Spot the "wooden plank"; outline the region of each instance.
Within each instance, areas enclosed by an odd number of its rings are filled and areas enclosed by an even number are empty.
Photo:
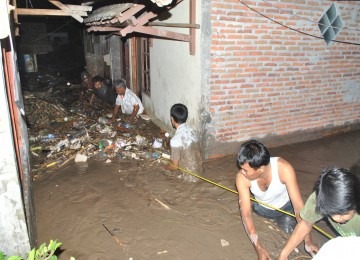
[[[81,23],[83,22],[83,18],[79,15],[75,13],[70,9],[66,6],[60,2],[55,0],[49,0],[49,2],[58,7],[58,8],[63,10],[69,13],[70,13],[70,14],[73,18],[77,20]]]
[[[24,15],[45,16],[45,15],[50,16],[71,16],[71,14],[70,13],[63,10],[51,9],[36,9],[20,8],[16,8],[17,14],[20,15]]]
[[[138,24],[135,26],[141,26],[149,22],[149,20],[153,18],[158,16],[158,14],[156,14],[150,11],[151,12],[149,12],[142,16],[138,19]],[[135,27],[131,26],[127,26],[121,31],[121,35],[126,35],[129,33],[133,32]],[[165,9],[169,10],[176,6],[178,4],[184,0],[176,0],[175,4],[172,6],[168,6],[163,9]]]
[[[109,31],[114,32],[119,31],[122,29],[117,27],[101,26],[92,26],[86,30],[89,32],[96,31]]]
[[[16,8],[17,4],[17,1],[15,0],[13,0],[13,5],[15,8],[13,12],[14,22],[15,26],[14,31],[15,36],[19,36],[19,28],[18,17],[18,13]]]
[[[190,55],[195,55],[196,45],[196,29],[194,28],[190,28],[189,30],[190,38],[189,47]],[[189,17],[190,15],[190,24],[195,24],[196,22],[196,1],[194,0],[190,0],[190,6],[189,8],[190,12]]]
[[[194,28],[199,29],[200,27],[200,25],[199,24],[183,23],[175,23],[157,22],[149,22],[148,25],[151,26],[159,26],[168,27],[185,28]]]
[[[148,35],[152,35],[164,38],[167,38],[176,40],[189,42],[190,40],[190,36],[185,34],[168,31],[159,30],[152,27],[146,26],[135,26],[134,28],[133,26],[133,31],[146,34]],[[123,35],[122,33],[122,29],[120,32],[121,36],[125,36],[127,34]]]
[[[66,6],[70,9],[76,11],[83,11],[87,12],[88,11],[92,11],[93,7],[91,6],[75,5],[65,4],[65,6]]]

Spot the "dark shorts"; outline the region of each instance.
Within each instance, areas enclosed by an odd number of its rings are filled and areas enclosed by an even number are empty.
[[[263,217],[271,219],[284,231],[289,234],[292,233],[297,223],[296,219],[293,217],[279,211],[266,208],[263,206],[257,203],[253,203],[253,211],[259,215]],[[294,214],[294,210],[292,205],[290,201],[288,201],[284,206],[280,208],[281,210]]]
[[[285,213],[283,213],[279,211],[266,208],[260,204],[258,203],[253,203],[253,211],[259,215],[266,218],[274,219],[284,214]],[[293,214],[294,214],[294,210],[292,205],[290,201],[288,201],[284,206],[279,209],[292,213]]]

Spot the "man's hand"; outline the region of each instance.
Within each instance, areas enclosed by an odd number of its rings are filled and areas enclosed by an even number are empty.
[[[258,260],[271,260],[271,258],[269,254],[265,248],[261,247],[257,249]]]
[[[163,164],[163,168],[166,170],[174,171],[178,169],[179,165],[179,161],[174,160],[170,160],[170,163],[166,163],[164,166]]]
[[[115,122],[115,117],[113,117],[110,119],[109,120],[107,123],[109,125],[110,125]]]
[[[315,252],[316,254],[319,250],[319,247],[316,245],[311,241],[305,241],[305,249],[307,253],[308,253],[313,257],[315,256]]]
[[[136,117],[130,116],[128,119],[129,122],[134,122],[136,119]]]

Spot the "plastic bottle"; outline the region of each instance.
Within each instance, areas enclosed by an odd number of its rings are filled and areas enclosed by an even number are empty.
[[[120,126],[124,128],[127,128],[128,129],[132,127],[130,124],[125,122],[126,123],[121,123]]]
[[[159,158],[159,154],[155,152],[153,153],[152,154],[152,158],[157,159]]]
[[[40,136],[40,139],[43,141],[47,141],[52,139],[55,138],[55,135],[51,134],[47,134],[49,135]]]

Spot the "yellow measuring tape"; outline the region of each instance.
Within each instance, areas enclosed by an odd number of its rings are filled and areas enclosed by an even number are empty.
[[[185,169],[183,169],[172,164],[171,165],[171,160],[165,158],[161,158],[167,161],[170,161],[170,165],[184,172],[194,176],[200,179],[212,184],[229,191],[233,193],[238,194],[238,192],[234,190],[219,184],[205,178],[201,176],[191,172]],[[291,213],[278,208],[272,206],[263,202],[257,200],[253,198],[249,198],[253,201],[260,204],[278,211],[293,217],[297,217],[295,215]],[[329,234],[317,226],[315,225],[313,225],[314,230],[315,229],[330,239],[334,238]]]

